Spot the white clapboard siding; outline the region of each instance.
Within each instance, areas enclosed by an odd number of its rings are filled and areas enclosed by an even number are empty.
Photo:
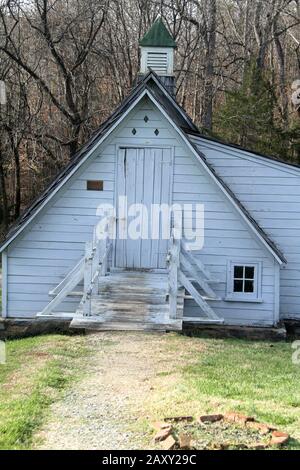
[[[197,138],[195,142],[218,173],[232,189],[262,227],[269,235],[283,252],[288,262],[280,271],[280,312],[281,318],[293,317],[300,319],[300,192],[300,169],[285,165],[281,163],[240,150],[228,147],[221,144]]]
[[[115,130],[107,142],[94,152],[86,163],[44,209],[38,218],[8,249],[8,315],[12,317],[32,317],[42,310],[50,300],[48,292],[55,287],[84,253],[85,242],[92,237],[93,228],[97,222],[96,211],[100,203],[114,203],[116,184],[116,157],[119,147],[128,146],[171,147],[174,151],[172,202],[183,204],[204,204],[205,214],[204,228],[205,240],[203,249],[199,252],[193,252],[193,256],[198,257],[220,282],[213,289],[222,300],[212,302],[212,306],[217,314],[224,318],[226,324],[257,325],[266,326],[275,323],[275,275],[274,260],[249,229],[236,211],[178,135],[163,116],[148,99],[144,99],[128,116],[120,127]],[[223,301],[226,291],[227,261],[231,259],[262,261],[262,296],[264,301],[260,304]],[[104,181],[104,191],[86,191],[86,183],[87,179],[98,179]],[[184,316],[202,316],[200,309],[194,302],[186,300]],[[60,311],[75,312],[78,300],[70,298],[60,307]],[[191,219],[186,219],[186,228],[193,227]],[[249,174],[252,178],[256,178],[256,172]],[[284,185],[286,181],[282,179],[279,184]],[[144,116],[148,116],[148,122],[144,121]],[[131,133],[134,128],[137,134]],[[160,134],[155,134],[157,128]]]
[[[44,308],[51,299],[48,294],[62,279],[83,254],[85,242],[91,239],[94,227],[97,222],[96,209],[101,202],[113,203],[114,197],[114,176],[115,162],[114,145],[108,145],[101,155],[96,154],[88,165],[74,177],[67,187],[62,189],[54,202],[45,209],[37,221],[31,225],[30,229],[25,231],[24,235],[16,240],[9,250],[8,262],[8,288],[9,294],[8,315],[18,317],[31,317]],[[66,312],[74,313],[78,306],[78,298],[69,297],[58,310]],[[104,191],[86,191],[86,183],[89,179],[93,180],[98,179],[104,181]]]
[[[275,281],[274,260],[269,257],[242,220],[216,186],[211,181],[203,169],[193,158],[187,151],[184,155],[184,146],[175,153],[175,159],[173,193],[173,202],[203,204],[205,217],[204,222],[205,231],[204,246],[201,252],[192,254],[202,260],[214,277],[222,282],[213,286],[216,293],[222,300],[211,302],[214,310],[219,316],[224,318],[226,324],[240,324],[244,325],[251,324],[265,326],[274,324],[275,313],[274,312],[275,293],[274,285]],[[226,293],[227,261],[231,259],[238,260],[258,260],[263,262],[262,285],[263,303],[229,302],[224,300]],[[184,315],[187,317],[200,315],[199,308],[193,301],[185,301]],[[191,220],[185,221],[185,227],[189,228],[193,226]]]
[[[113,204],[115,195],[115,175],[117,146],[128,145],[146,145],[176,147],[177,141],[168,131],[169,124],[162,118],[160,113],[149,102],[139,104],[120,128],[116,130],[108,142],[96,151],[82,169],[77,172],[68,183],[42,212],[37,221],[30,226],[28,230],[12,244],[8,251],[9,276],[8,274],[9,291],[14,295],[20,293],[29,293],[23,303],[14,297],[8,299],[8,315],[16,317],[33,316],[49,302],[48,292],[59,283],[63,277],[83,254],[85,242],[91,239],[94,227],[97,222],[96,210],[100,203]],[[99,179],[104,181],[104,191],[86,191],[86,182],[90,179]],[[60,308],[64,311],[69,311],[74,302],[67,301]],[[146,113],[149,119],[147,126],[144,120]],[[131,133],[134,127],[137,131],[136,137]],[[155,129],[159,129],[159,136],[154,135]]]

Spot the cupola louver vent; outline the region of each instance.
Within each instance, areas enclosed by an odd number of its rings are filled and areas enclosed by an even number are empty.
[[[166,52],[148,52],[147,55],[147,68],[150,68],[159,74],[166,75],[168,72],[168,53]]]

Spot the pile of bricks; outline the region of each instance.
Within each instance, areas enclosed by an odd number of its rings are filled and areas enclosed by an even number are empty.
[[[250,449],[250,448],[258,450],[274,446],[281,446],[286,444],[290,438],[289,434],[277,430],[274,426],[256,421],[255,418],[231,411],[225,414],[217,414],[201,415],[195,420],[193,416],[185,416],[166,418],[161,422],[154,423],[153,426],[156,432],[154,439],[154,443],[160,443],[163,450],[182,449],[187,450],[193,448],[192,437],[186,433],[182,433],[175,437],[174,426],[177,423],[190,423],[195,422],[196,425],[210,424],[222,421],[247,428],[257,432],[261,435],[270,437],[267,442],[263,441],[256,444],[247,446],[247,444],[243,447]]]

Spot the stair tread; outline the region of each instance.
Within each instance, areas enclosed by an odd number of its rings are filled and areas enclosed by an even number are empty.
[[[202,317],[188,317],[184,316],[183,318],[183,322],[189,323],[193,323],[212,324],[222,324],[224,323],[224,319],[222,318],[217,319],[213,319]]]
[[[134,321],[130,322],[126,319],[125,321],[104,321],[96,317],[74,317],[70,325],[71,328],[81,328],[99,330],[141,331],[144,330],[157,330],[161,331],[174,330],[178,330],[178,331],[182,329],[182,320],[168,320],[168,322],[162,323],[155,323],[147,321]]]

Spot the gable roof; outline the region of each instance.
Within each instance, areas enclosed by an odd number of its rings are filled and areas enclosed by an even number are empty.
[[[297,171],[300,170],[300,165],[289,161],[284,160],[276,156],[267,155],[244,147],[240,145],[231,143],[216,137],[209,136],[202,134],[199,130],[193,131],[186,129],[186,132],[197,139],[205,140],[234,150],[242,152],[252,157],[258,157],[263,160],[276,163],[295,170]]]
[[[164,23],[160,17],[154,23],[150,29],[144,36],[140,41],[139,45],[143,47],[167,47],[176,48],[176,43],[171,35],[167,29]]]
[[[127,114],[143,96],[148,95],[151,100],[156,104],[185,141],[199,161],[233,204],[252,230],[280,264],[286,263],[286,259],[276,245],[259,225],[246,209],[233,192],[219,176],[208,162],[204,155],[195,144],[190,135],[200,132],[184,110],[170,94],[153,71],[150,71],[138,84],[117,108],[114,112],[98,129],[84,146],[76,153],[71,161],[46,189],[31,205],[22,215],[17,221],[8,234],[6,239],[0,247],[0,252],[4,250],[25,228],[35,217],[44,206],[73,174],[88,157],[97,145],[101,143],[120,122],[124,119]]]

